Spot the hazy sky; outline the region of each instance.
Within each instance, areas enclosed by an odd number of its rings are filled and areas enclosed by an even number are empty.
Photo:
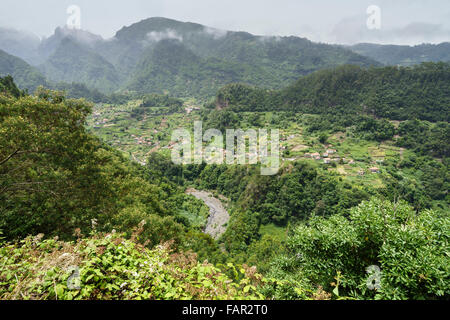
[[[66,12],[69,5],[78,5],[81,10],[81,28],[101,35],[106,38],[111,37],[122,27],[149,17],[160,16],[185,21],[195,22],[222,29],[241,31],[262,35],[292,35],[306,37],[314,41],[333,43],[346,43],[369,42],[403,44],[436,43],[450,40],[450,0],[273,0],[97,0],[0,0],[0,26],[30,31],[40,36],[47,36],[53,33],[54,29],[65,24],[69,16]],[[381,30],[369,30],[366,25],[368,17],[366,10],[371,5],[377,5],[381,10]]]

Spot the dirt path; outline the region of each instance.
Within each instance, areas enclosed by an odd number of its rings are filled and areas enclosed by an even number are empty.
[[[217,240],[226,230],[226,225],[230,218],[230,217],[227,211],[223,206],[221,201],[217,198],[213,197],[211,193],[206,191],[201,191],[194,189],[188,189],[185,193],[192,195],[198,199],[202,200],[210,209],[210,214],[205,228],[204,233],[208,234]]]

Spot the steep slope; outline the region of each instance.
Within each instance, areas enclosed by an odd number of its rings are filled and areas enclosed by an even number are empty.
[[[62,27],[57,27],[54,32],[50,37],[43,39],[39,45],[38,49],[40,64],[44,63],[60,46],[63,41],[68,38],[81,45],[87,48],[92,49],[99,43],[103,42],[103,38],[88,31],[75,29],[71,29],[66,26]]]
[[[354,52],[371,58],[387,65],[394,65],[409,66],[425,62],[437,62],[441,61],[446,62],[450,62],[450,41],[436,45],[432,44],[423,44],[415,46],[386,45],[370,44],[365,43],[363,44],[359,44],[349,47]]]
[[[19,58],[0,50],[0,76],[11,75],[14,79],[14,80],[20,88],[29,90],[29,92],[33,92],[39,85],[46,85],[46,81],[44,76],[35,68],[31,66],[23,60]]]
[[[230,85],[220,90],[217,96],[217,105],[224,107],[230,107],[238,111],[274,111],[279,110],[351,117],[357,114],[363,114],[397,120],[418,119],[433,121],[450,121],[450,64],[429,62],[412,67],[389,67],[365,69],[355,66],[342,66],[335,69],[322,70],[302,78],[292,85],[278,91],[272,91],[236,84]]]
[[[263,69],[248,65],[231,62],[211,57],[207,58],[200,57],[184,46],[180,41],[172,39],[160,40],[154,47],[147,50],[138,64],[134,75],[126,88],[140,92],[159,93],[167,93],[175,96],[186,97],[194,95],[200,98],[213,96],[218,89],[230,82],[243,82],[256,85],[271,84],[268,80],[275,81],[274,75],[268,73]]]
[[[0,27],[0,49],[10,54],[18,57],[24,60],[31,65],[35,65],[39,62],[38,48],[40,44],[40,39],[35,35],[31,33],[27,32],[20,31],[8,28],[4,28]]]
[[[121,29],[111,41],[97,45],[96,50],[116,66],[136,67],[136,73],[131,77],[128,88],[136,90],[149,90],[159,93],[161,87],[176,95],[211,96],[218,85],[239,81],[268,88],[280,88],[305,75],[319,69],[337,66],[343,64],[354,64],[366,67],[379,64],[373,60],[354,53],[340,47],[313,43],[306,39],[295,37],[268,37],[256,36],[243,32],[232,32],[216,29],[193,23],[183,22],[162,18],[150,18]],[[188,52],[194,59],[178,63],[172,54],[167,49],[166,54],[172,56],[172,60],[179,69],[175,70],[163,61],[158,62],[158,55],[163,50],[159,44],[168,40],[177,41],[180,52],[176,54],[181,58]],[[179,75],[185,72],[188,68],[192,78],[196,75],[201,75],[201,86],[191,84],[189,76]],[[183,83],[188,78],[186,89],[181,92],[178,83]],[[150,74],[154,79],[148,79]],[[153,67],[159,63],[160,67]],[[177,74],[176,78],[169,78]]]
[[[47,76],[50,79],[54,81],[75,82],[80,82],[106,92],[110,92],[118,88],[121,80],[113,65],[89,48],[78,42],[74,39],[70,37],[63,38],[53,54],[51,54],[47,61],[39,67]]]

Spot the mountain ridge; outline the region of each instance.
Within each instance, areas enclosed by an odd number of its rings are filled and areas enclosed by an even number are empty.
[[[450,50],[446,50],[448,44],[414,47],[361,44],[353,46],[332,45],[313,42],[305,38],[292,36],[283,37],[254,35],[243,31],[230,31],[218,29],[192,22],[186,22],[160,17],[151,17],[121,28],[108,40],[85,30],[72,30],[66,27],[57,27],[53,35],[41,41],[37,49],[33,47],[39,57],[34,59],[35,65],[52,81],[81,82],[90,88],[106,93],[127,90],[131,90],[137,93],[167,93],[179,97],[194,97],[203,101],[213,97],[222,86],[237,82],[268,89],[281,89],[293,83],[302,77],[322,69],[330,69],[347,64],[364,67],[379,66],[384,64],[407,65],[433,60],[445,59],[445,53],[450,58]],[[415,52],[426,49],[430,52],[426,57]],[[0,42],[0,49],[6,42]]]

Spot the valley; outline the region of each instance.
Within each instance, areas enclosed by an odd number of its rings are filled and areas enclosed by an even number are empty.
[[[58,27],[49,38],[37,39],[0,27],[0,299],[163,300],[446,300],[450,295],[449,267],[450,209],[449,185],[450,97],[450,68],[448,43],[410,46],[368,44],[340,45],[317,43],[298,36],[259,36],[247,32],[220,30],[196,23],[153,17],[119,28],[109,40],[85,30]],[[280,160],[276,173],[264,174],[260,139],[256,151],[251,139],[232,139],[232,150],[242,148],[245,156],[259,159],[253,164],[221,161],[176,162],[173,153],[178,143],[171,137],[178,128],[194,136],[194,122],[202,122],[201,142],[186,142],[182,154],[211,146],[209,135],[227,139],[227,128],[250,132],[279,131],[279,139],[269,146],[270,152],[279,147],[280,157],[271,154],[269,161]],[[375,266],[383,272],[380,289],[370,289],[368,268]],[[81,285],[72,286],[75,265]],[[225,145],[220,145],[216,153],[226,155]]]
[[[198,199],[204,201],[206,205],[210,208],[210,212],[206,226],[204,232],[212,237],[217,240],[219,239],[221,235],[225,232],[226,226],[230,218],[228,213],[224,207],[219,199],[215,198],[208,192],[204,191],[200,191],[193,189],[187,189],[185,193],[192,195]]]

